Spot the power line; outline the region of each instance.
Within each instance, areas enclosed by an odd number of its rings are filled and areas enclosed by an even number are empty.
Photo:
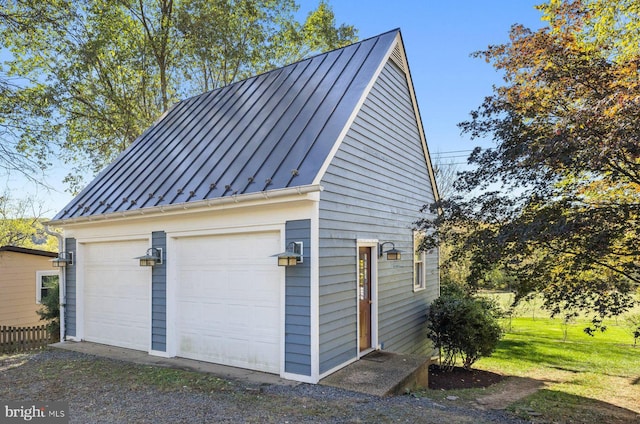
[[[462,155],[454,155],[440,156],[436,154],[437,155],[433,155],[439,159],[443,159],[460,158],[466,158],[469,156],[464,154]]]
[[[475,149],[468,149],[464,150],[462,150],[446,151],[433,153],[436,155],[446,154],[457,153],[462,153],[471,152]]]
[[[468,163],[464,162],[458,162],[454,163],[438,163],[437,166],[446,166],[463,165],[468,165]]]

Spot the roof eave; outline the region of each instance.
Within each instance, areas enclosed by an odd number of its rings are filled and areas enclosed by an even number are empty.
[[[56,257],[59,255],[55,252],[53,252],[37,249],[25,248],[16,246],[8,245],[0,246],[0,252],[9,252],[27,254],[39,256],[52,257]]]
[[[242,194],[175,204],[157,206],[145,208],[94,215],[66,218],[48,221],[43,224],[53,226],[62,226],[66,225],[131,217],[138,217],[142,216],[151,217],[171,212],[188,210],[195,211],[208,209],[219,206],[259,201],[260,202],[267,202],[277,199],[289,196],[301,196],[322,191],[323,187],[318,184],[307,185]]]

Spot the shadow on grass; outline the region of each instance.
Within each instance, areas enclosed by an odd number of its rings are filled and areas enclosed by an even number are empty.
[[[517,358],[517,361],[532,364],[543,364],[554,367],[561,367],[566,370],[578,371],[584,368],[584,364],[580,361],[571,359],[568,355],[558,355],[557,342],[546,341],[539,339],[530,341],[502,339],[491,356],[495,359],[499,359],[507,361]]]
[[[591,423],[628,424],[640,422],[640,414],[634,411],[594,399],[568,394],[564,392],[546,389],[541,389],[535,393],[512,404],[509,409],[521,418],[539,420],[538,417],[543,417],[545,422],[566,423]]]
[[[516,357],[518,362],[524,365],[536,366],[543,365],[547,367],[574,373],[585,372],[596,372],[606,375],[628,378],[627,368],[625,364],[629,359],[628,349],[617,347],[613,345],[602,345],[594,343],[576,342],[565,342],[552,339],[538,338],[529,340],[511,339],[507,338],[501,340],[492,355],[492,358],[507,361],[513,361]],[[603,363],[603,355],[607,357]]]
[[[564,367],[552,365],[549,365],[549,368],[555,369],[561,371],[569,372],[574,374],[578,374],[582,371],[579,370],[571,369]]]

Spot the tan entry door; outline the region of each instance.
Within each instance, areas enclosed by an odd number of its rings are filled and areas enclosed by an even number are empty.
[[[371,348],[371,309],[372,304],[371,285],[371,247],[359,247],[358,263],[358,285],[359,307],[359,350],[362,351]]]

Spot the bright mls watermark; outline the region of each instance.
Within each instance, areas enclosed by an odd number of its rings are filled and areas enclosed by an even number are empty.
[[[29,422],[29,423],[52,424],[69,424],[69,406],[68,402],[24,402],[0,401],[0,424],[9,424]]]

